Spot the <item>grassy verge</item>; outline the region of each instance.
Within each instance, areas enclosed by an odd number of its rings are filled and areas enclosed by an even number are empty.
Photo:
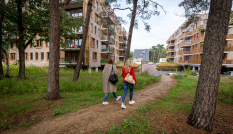
[[[49,101],[43,100],[46,94],[47,86],[48,75],[45,68],[41,68],[45,71],[42,73],[37,73],[36,71],[33,73],[27,74],[27,80],[20,80],[14,77],[0,81],[0,132],[7,129],[11,129],[19,127],[26,127],[45,118],[51,118],[52,116],[64,114],[70,112],[96,104],[102,102],[104,95],[102,87],[102,72],[97,72],[89,73],[86,71],[81,71],[80,79],[76,82],[72,82],[73,70],[60,70],[60,94],[62,99],[54,101]],[[135,87],[135,90],[142,89],[146,86],[154,83],[160,80],[158,77],[142,76],[137,76],[138,86]],[[122,77],[119,77],[119,81],[117,84],[117,94],[122,96],[123,92],[123,86]],[[114,96],[110,95],[109,99]],[[40,68],[36,68],[40,72]]]
[[[194,98],[198,79],[195,77],[189,77],[175,76],[179,82],[176,86],[172,88],[170,92],[163,98],[154,103],[151,103],[146,106],[142,106],[127,119],[125,119],[121,125],[114,126],[109,130],[103,133],[165,133],[208,133],[206,132],[187,125],[187,118],[189,114],[192,107],[193,101]],[[233,118],[233,111],[230,109],[233,109],[232,101],[233,97],[231,96],[225,96],[233,93],[232,87],[233,82],[231,78],[221,78],[219,89],[219,95],[217,107],[215,115],[213,133],[233,133],[233,126],[232,122]]]

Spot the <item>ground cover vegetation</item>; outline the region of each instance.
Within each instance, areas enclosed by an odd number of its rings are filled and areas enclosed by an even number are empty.
[[[194,98],[198,81],[197,77],[190,76],[186,77],[177,74],[176,79],[180,82],[176,86],[172,88],[170,92],[163,98],[157,101],[152,103],[152,102],[145,106],[139,107],[137,111],[136,111],[128,118],[123,120],[122,124],[118,125],[114,125],[107,131],[101,133],[106,133],[110,134],[115,133],[210,133],[203,130],[192,127],[187,124],[188,116],[192,108]],[[217,106],[216,111],[214,118],[214,122],[213,129],[212,133],[233,133],[233,83],[232,78],[221,78],[219,88],[219,93]]]
[[[67,68],[60,68],[59,75],[60,82],[59,86],[61,99],[54,101],[48,101],[44,99],[47,90],[48,72],[48,67],[26,67],[26,79],[22,80],[17,78],[19,66],[14,65],[10,65],[10,78],[5,78],[0,81],[0,132],[7,129],[11,129],[19,127],[26,127],[45,118],[53,118],[52,116],[64,114],[70,112],[96,104],[102,102],[104,95],[102,87],[102,71],[89,73],[88,71],[81,70],[81,73],[79,81],[75,82],[72,81],[74,70]],[[137,76],[138,85],[134,88],[135,90],[142,89],[146,86],[154,83],[160,80],[158,77],[152,77],[145,74],[144,76]],[[123,92],[123,86],[122,77],[120,76],[121,72],[119,70],[119,81],[117,84],[117,94],[122,96]],[[109,99],[114,97],[113,95],[109,95]]]

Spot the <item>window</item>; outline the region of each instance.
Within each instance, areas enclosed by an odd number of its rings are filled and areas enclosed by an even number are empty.
[[[145,51],[142,51],[142,54],[145,54]]]
[[[95,12],[95,22],[98,23],[98,16]]]
[[[195,54],[194,56],[194,61],[195,59]]]
[[[13,42],[10,43],[11,47],[12,49],[13,47]]]
[[[207,23],[207,19],[204,19],[204,23]]]
[[[95,27],[95,34],[97,34],[96,25]]]
[[[98,49],[98,40],[96,41],[97,47]]]
[[[41,60],[44,60],[44,54],[45,53],[41,52]]]
[[[93,32],[93,24],[91,22],[91,32]]]
[[[197,34],[197,40],[198,38],[198,32]]]
[[[42,48],[42,44],[41,40],[36,40],[36,48]]]
[[[30,60],[33,60],[33,53],[30,53]]]
[[[46,45],[46,47],[49,47],[49,42],[47,42]]]
[[[28,53],[24,53],[24,58],[27,62],[28,58]]]
[[[33,46],[31,41],[30,46],[31,49]]]
[[[198,55],[196,55],[196,60],[198,60]]]
[[[38,59],[38,53],[35,53],[36,59],[37,61]]]
[[[91,47],[95,47],[95,39],[93,38],[91,38]]]
[[[202,33],[202,36],[204,36],[204,31],[200,32]]]
[[[15,61],[16,59],[16,53],[10,53],[10,59],[11,61]]]
[[[93,61],[97,61],[97,52],[93,52]]]
[[[47,60],[49,60],[49,52],[47,52]]]
[[[91,11],[90,17],[92,18],[92,12],[94,11]]]

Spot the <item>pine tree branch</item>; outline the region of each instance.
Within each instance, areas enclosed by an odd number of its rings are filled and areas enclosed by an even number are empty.
[[[150,2],[154,3],[158,5],[162,8],[165,13],[165,16],[167,12],[164,10],[163,6],[162,6],[156,2],[155,2],[151,0],[148,1],[152,1]]]

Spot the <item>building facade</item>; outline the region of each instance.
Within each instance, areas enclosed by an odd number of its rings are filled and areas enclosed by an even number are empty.
[[[84,55],[82,66],[89,68],[97,68],[103,66],[107,63],[107,59],[109,55],[114,55],[115,59],[115,62],[124,61],[126,50],[127,33],[125,29],[121,25],[115,14],[110,14],[112,8],[105,8],[101,6],[101,1],[97,0],[93,0],[93,4],[87,37]],[[49,66],[49,42],[41,41],[39,36],[36,36],[35,40],[33,40],[35,46],[29,45],[25,50],[25,63],[27,67],[31,65],[36,66]],[[76,66],[81,46],[82,39],[83,33],[83,27],[79,30],[72,30],[77,36],[79,38],[63,37],[67,42],[67,46],[64,48],[60,48],[60,67],[72,66]],[[69,4],[65,7],[66,13],[74,17],[86,18],[87,6],[88,0],[81,0],[77,1],[75,0],[71,0]],[[9,44],[9,49],[8,51],[10,64],[15,64],[19,59],[19,55],[17,46],[18,42],[18,37],[12,37],[13,43]],[[101,11],[104,16],[99,17]]]
[[[185,23],[178,28],[170,37],[167,41],[166,43],[167,43],[166,49],[167,57],[172,61],[181,64],[185,66],[190,66],[194,69],[199,70],[200,68],[204,42],[205,35],[205,31],[207,23],[208,18],[208,14],[203,14],[199,15],[199,20],[195,23],[191,24],[186,28],[185,29],[181,28],[185,25]],[[233,46],[231,45],[233,42],[233,26],[229,25],[228,30],[225,47],[224,54],[223,65],[222,63],[223,68],[228,68],[228,69],[233,67]]]
[[[133,55],[133,62],[139,64],[141,64],[141,61],[144,61],[149,62],[149,49],[135,49]]]

